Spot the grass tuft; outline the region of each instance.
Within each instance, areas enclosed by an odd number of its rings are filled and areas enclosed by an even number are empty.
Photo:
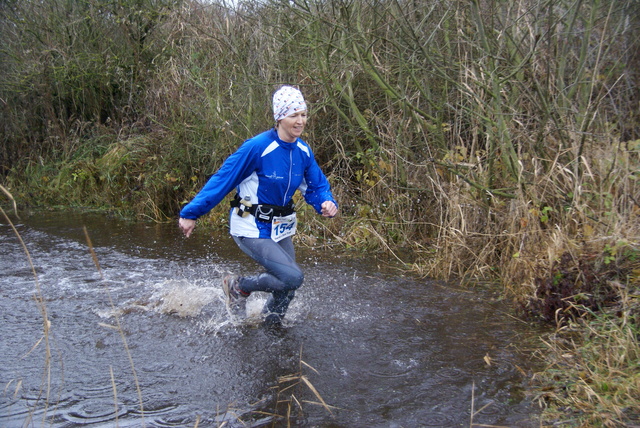
[[[610,285],[619,289],[623,299],[605,311],[596,312],[585,306],[574,305],[573,312],[582,314],[561,327],[545,340],[546,349],[538,354],[546,365],[545,370],[533,376],[537,384],[536,399],[547,409],[543,415],[545,422],[556,424],[562,421],[568,426],[611,427],[634,426],[640,423],[640,411],[637,393],[640,387],[640,325],[637,320],[640,309],[640,289],[617,283]]]

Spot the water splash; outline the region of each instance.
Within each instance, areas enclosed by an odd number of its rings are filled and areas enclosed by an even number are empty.
[[[211,286],[203,287],[185,280],[167,280],[155,286],[156,291],[152,297],[152,301],[158,302],[157,310],[161,313],[169,315],[176,315],[180,317],[195,317],[201,314],[201,313],[206,306],[218,300],[221,300],[222,294],[219,287]]]

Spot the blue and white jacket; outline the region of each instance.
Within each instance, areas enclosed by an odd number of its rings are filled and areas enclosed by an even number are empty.
[[[221,167],[208,181],[199,193],[180,211],[180,217],[194,220],[207,213],[218,204],[235,188],[241,198],[249,197],[252,204],[264,204],[286,206],[291,200],[296,190],[300,190],[306,202],[321,214],[321,204],[326,201],[332,201],[337,204],[332,195],[330,185],[326,177],[319,167],[309,146],[299,138],[292,144],[279,139],[276,129],[272,128],[244,142],[237,151],[227,158]],[[232,207],[230,214],[230,235],[254,238],[271,238],[271,224],[257,220],[251,215],[244,217],[237,215]]]

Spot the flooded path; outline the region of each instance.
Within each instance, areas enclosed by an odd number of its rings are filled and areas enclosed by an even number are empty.
[[[259,268],[237,249],[228,236],[209,237],[202,229],[185,240],[174,224],[159,225],[121,222],[103,215],[58,213],[22,214],[22,220],[13,219],[32,257],[38,279],[36,283],[24,251],[11,228],[2,219],[0,229],[0,427],[44,426],[140,427],[288,427],[451,427],[478,424],[514,427],[538,427],[536,409],[523,394],[524,376],[532,368],[526,352],[538,333],[506,313],[501,305],[480,292],[467,292],[382,271],[373,260],[338,258],[326,252],[298,248],[298,259],[306,278],[281,328],[267,328],[256,324],[234,325],[228,322],[219,287],[224,272],[252,273]],[[105,279],[100,276],[87,247],[82,226],[88,230]],[[38,284],[50,324],[49,335],[43,336],[43,318],[36,300]],[[251,296],[249,311],[258,312],[266,296]],[[119,321],[123,334],[114,328]]]

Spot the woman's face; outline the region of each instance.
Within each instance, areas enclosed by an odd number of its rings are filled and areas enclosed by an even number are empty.
[[[287,142],[295,142],[297,138],[301,136],[307,121],[307,110],[303,111],[297,112],[284,118],[279,121],[277,129],[280,139]]]

